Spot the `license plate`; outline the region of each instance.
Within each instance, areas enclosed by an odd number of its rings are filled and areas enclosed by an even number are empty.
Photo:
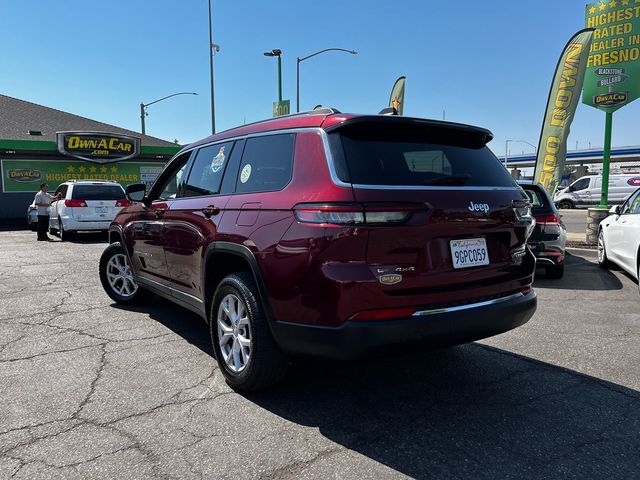
[[[107,213],[107,207],[95,207],[96,209],[96,213]]]
[[[454,240],[450,241],[450,246],[454,268],[456,269],[487,265],[489,264],[489,259],[485,238],[475,238],[473,239],[468,239]]]

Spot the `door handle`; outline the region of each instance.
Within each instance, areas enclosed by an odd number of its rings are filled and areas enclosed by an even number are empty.
[[[166,210],[167,209],[162,209],[158,208],[153,210],[156,218],[160,218],[165,214]]]
[[[210,205],[202,209],[202,211],[206,218],[210,218],[215,215],[217,215],[220,211],[221,210],[213,205]]]

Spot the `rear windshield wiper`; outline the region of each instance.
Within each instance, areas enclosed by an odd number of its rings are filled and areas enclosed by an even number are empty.
[[[451,186],[461,186],[465,184],[471,177],[471,175],[465,174],[463,175],[452,175],[433,178],[422,182],[423,185],[428,185]]]

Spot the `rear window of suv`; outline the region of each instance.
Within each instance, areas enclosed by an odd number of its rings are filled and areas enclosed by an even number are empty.
[[[400,125],[392,125],[387,130],[359,128],[330,134],[331,144],[336,162],[336,171],[341,180],[355,184],[371,185],[418,186],[469,186],[514,187],[515,183],[510,175],[495,156],[486,146],[466,145],[464,139],[456,143],[456,136],[448,133],[441,144],[437,135],[432,132],[421,134],[414,129],[404,133]]]
[[[72,199],[91,200],[116,200],[125,198],[125,193],[123,188],[119,185],[74,185],[72,192]]]

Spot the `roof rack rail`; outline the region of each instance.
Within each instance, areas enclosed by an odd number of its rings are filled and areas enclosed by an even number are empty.
[[[330,107],[323,107],[319,105],[312,110],[293,113],[276,117],[269,120],[273,120],[283,118],[288,118],[305,115],[326,114],[328,115],[333,114],[337,114],[342,113],[338,109]],[[261,123],[265,120],[263,120],[254,123]]]

